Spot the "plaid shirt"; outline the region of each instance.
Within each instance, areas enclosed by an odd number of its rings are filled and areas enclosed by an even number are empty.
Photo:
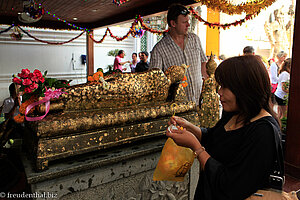
[[[151,53],[150,66],[149,64],[150,69],[153,68],[159,68],[165,71],[169,67],[175,65],[179,66],[183,64],[189,65],[189,67],[186,74],[188,86],[184,88],[186,93],[189,101],[194,101],[198,106],[201,92],[202,84],[201,63],[208,61],[202,49],[201,43],[199,37],[193,33],[189,33],[185,39],[185,49],[183,50],[176,44],[167,32],[163,39],[156,44],[153,49]]]

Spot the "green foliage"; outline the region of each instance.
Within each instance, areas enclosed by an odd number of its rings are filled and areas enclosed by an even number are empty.
[[[285,83],[284,82],[283,86],[285,90],[289,90],[290,85],[290,81],[289,81]],[[287,93],[288,94],[284,96],[284,102],[287,106],[288,104],[288,100],[289,94]]]
[[[110,50],[107,55],[110,56],[116,57],[118,55],[119,49],[113,49],[115,50]]]
[[[286,133],[287,123],[287,117],[283,117],[282,119],[281,117],[281,131],[284,133]]]
[[[69,87],[69,83],[73,80],[66,81],[68,80],[59,80],[55,78],[50,78],[44,77],[45,79],[44,83],[40,83],[38,84],[38,88],[31,93],[23,93],[22,98],[22,102],[24,102],[29,99],[33,95],[35,95],[39,97],[43,97],[45,96],[46,88],[48,89],[51,88],[57,89],[61,88],[65,88]],[[21,86],[21,88],[23,87],[25,86]],[[47,72],[44,73],[47,74]]]

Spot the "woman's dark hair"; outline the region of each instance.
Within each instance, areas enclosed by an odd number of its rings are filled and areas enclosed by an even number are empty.
[[[132,53],[133,56],[134,54],[137,58],[137,53]]]
[[[122,55],[120,54],[124,53],[124,50],[119,50],[118,55]]]
[[[262,108],[269,112],[277,121],[279,125],[280,123],[276,115],[272,109],[270,105],[271,101],[271,92],[270,81],[268,73],[260,57],[255,55],[247,55],[243,56],[239,56],[230,58],[223,61],[217,68],[215,72],[215,78],[219,85],[230,90],[236,97],[236,101],[239,108],[238,114],[239,116],[239,121],[243,121],[244,125],[245,124],[249,123],[251,119],[259,114]]]
[[[278,73],[280,74],[281,73],[285,71],[288,71],[286,72],[290,73],[291,62],[291,58],[287,58],[282,65]]]

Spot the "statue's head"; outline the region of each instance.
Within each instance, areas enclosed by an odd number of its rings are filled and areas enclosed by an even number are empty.
[[[171,83],[175,83],[180,81],[184,78],[186,71],[188,67],[184,64],[180,66],[175,66],[175,65],[168,68],[165,72],[166,75],[169,80],[171,80]]]
[[[211,77],[212,73],[213,75],[217,67],[217,63],[215,62],[214,57],[215,56],[211,55],[207,63],[206,64],[206,71],[209,77],[210,75]]]

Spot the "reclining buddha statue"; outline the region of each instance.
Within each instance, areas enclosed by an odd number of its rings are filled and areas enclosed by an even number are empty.
[[[183,65],[169,67],[165,73],[159,69],[153,69],[146,72],[136,73],[118,73],[106,76],[99,82],[90,82],[69,87],[64,92],[58,99],[51,99],[50,107],[50,111],[44,119],[26,123],[27,131],[25,139],[27,148],[35,161],[37,170],[45,170],[48,166],[48,161],[64,158],[110,147],[116,146],[121,144],[156,136],[161,136],[165,132],[169,118],[176,113],[197,124],[196,120],[198,116],[195,110],[196,106],[194,102],[187,101],[184,90],[180,82],[184,77],[187,67]],[[40,111],[45,110],[45,106],[40,106]]]
[[[184,77],[186,66],[182,65],[183,66],[171,66],[165,74],[159,69],[153,69],[149,71],[141,73],[118,73],[103,78],[106,82],[106,83],[82,84],[69,87],[62,96],[62,97],[57,100],[55,99],[51,100],[51,110],[63,110],[67,111],[78,110],[90,110],[107,108],[118,107],[122,107],[146,103],[153,101],[166,101],[168,97],[173,92],[177,92],[173,89],[169,90],[172,84],[179,83]],[[44,106],[40,107],[42,113],[44,110]],[[103,84],[107,84],[107,87],[103,87]]]

